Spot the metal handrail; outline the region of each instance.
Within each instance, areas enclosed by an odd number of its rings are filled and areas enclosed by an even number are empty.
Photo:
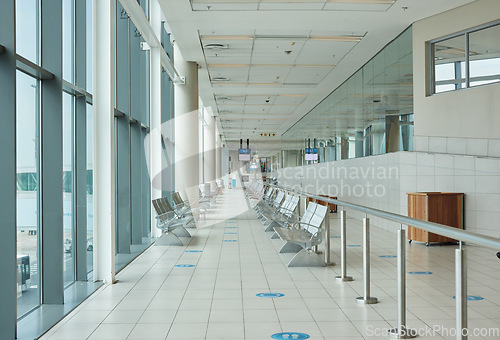
[[[406,225],[410,225],[429,232],[451,238],[461,241],[483,246],[497,250],[500,250],[500,239],[463,230],[437,223],[421,220],[414,218],[373,208],[325,197],[312,194],[299,190],[278,185],[270,184],[265,184],[284,190],[289,191],[321,201],[335,204],[340,206],[354,209],[368,214],[397,222]]]

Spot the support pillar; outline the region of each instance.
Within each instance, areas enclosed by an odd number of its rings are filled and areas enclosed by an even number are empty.
[[[193,204],[197,201],[198,197],[199,183],[199,127],[198,104],[198,69],[196,63],[184,60],[176,43],[174,46],[174,53],[175,67],[181,76],[185,76],[185,83],[176,85],[174,92],[175,96],[175,154],[176,158],[175,181],[175,190],[178,191]]]
[[[94,248],[93,254],[94,258],[94,281],[115,282],[115,169],[114,108],[114,72],[114,53],[115,24],[114,5],[112,0],[93,0],[93,39],[94,43],[93,66],[93,83],[94,135]]]
[[[161,110],[162,106],[161,89],[161,75],[162,71],[161,64],[161,52],[160,47],[151,48],[150,53],[151,70],[150,71],[150,117],[149,152],[149,171],[151,187],[151,192],[150,196],[151,200],[162,197],[163,190],[162,175],[161,177],[162,169],[163,150],[162,147],[162,137],[161,133],[154,133],[154,131],[161,131]],[[161,10],[158,1],[151,1],[151,16],[150,20],[152,28],[157,37],[161,36],[162,25],[161,20]],[[161,230],[156,227],[156,213],[151,203],[150,205],[151,217],[151,233],[152,237],[161,237]]]
[[[215,135],[215,177],[217,180],[221,180],[222,174],[222,150],[221,135],[220,135],[218,130],[216,128]]]
[[[204,127],[205,131],[204,136],[204,165],[204,179],[205,183],[210,183],[211,188],[215,188],[216,170],[216,133],[215,118],[211,114],[211,110],[205,110],[205,115],[204,119],[206,124]]]
[[[15,5],[14,1],[1,1],[0,6],[0,21],[2,25],[0,32],[0,44],[5,48],[5,52],[0,54],[0,89],[0,101],[2,105],[2,124],[0,124],[0,134],[2,138],[0,145],[0,185],[2,192],[0,199],[0,249],[2,249],[2,255],[0,259],[0,272],[2,272],[2,288],[0,292],[0,299],[2,303],[0,310],[0,339],[6,339],[10,340],[16,338],[17,314],[17,289],[16,228],[16,187],[12,184],[16,183],[16,72],[15,49],[15,19],[14,11]]]

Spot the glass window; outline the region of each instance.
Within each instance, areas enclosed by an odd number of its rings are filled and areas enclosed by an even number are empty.
[[[16,89],[16,153],[17,193],[16,197],[17,209],[17,291],[18,303],[17,314],[19,318],[40,304],[40,294],[39,251],[40,247],[39,236],[39,189],[38,185],[39,163],[39,149],[38,145],[39,137],[39,81],[23,73],[18,71]]]
[[[90,280],[92,275],[91,274],[93,270],[93,109],[91,105],[87,104],[86,121],[86,138],[87,144],[86,144],[87,176],[87,250],[87,272],[89,276],[88,279]]]
[[[434,77],[436,89],[435,90],[436,93],[465,88],[465,50],[466,46],[465,41],[465,35],[460,35],[460,36],[449,39],[433,44],[433,51],[435,66]]]
[[[75,45],[75,17],[74,0],[62,0],[62,22],[63,28],[62,32],[63,36],[63,79],[71,83],[74,83]]]
[[[93,63],[92,56],[93,29],[92,12],[92,0],[87,0],[86,5],[86,88],[88,93],[93,93],[93,86],[92,81],[93,83],[92,67]]]
[[[489,28],[474,32],[469,34],[470,76],[470,87],[475,86],[493,83],[500,81],[500,24]]]
[[[74,189],[73,179],[74,159],[74,105],[74,97],[67,93],[63,93],[63,128],[62,132],[63,144],[63,221],[64,263],[63,262],[64,277],[64,282],[65,286],[71,283],[75,280],[75,247],[76,239],[74,239]]]
[[[16,53],[29,60],[38,64],[39,60],[39,15],[40,17],[39,9],[39,0],[16,0]]]
[[[434,93],[438,93],[482,85],[500,82],[500,24],[496,24],[485,28],[468,30],[455,37],[448,39],[431,43],[431,49],[433,54],[434,60],[433,68],[434,72]],[[465,56],[468,55],[468,64]]]

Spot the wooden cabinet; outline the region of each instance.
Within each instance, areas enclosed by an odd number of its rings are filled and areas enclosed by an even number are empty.
[[[408,216],[419,219],[442,224],[458,228],[463,230],[464,193],[434,192],[419,192],[417,193],[407,193],[408,197]],[[456,242],[456,240],[432,233],[410,226],[408,227],[408,238],[410,242],[414,240],[428,244],[435,242],[441,243],[450,242]]]

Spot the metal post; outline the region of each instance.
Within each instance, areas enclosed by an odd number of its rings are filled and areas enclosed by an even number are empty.
[[[390,330],[389,334],[391,338],[402,339],[407,339],[416,337],[416,333],[415,330],[407,329],[406,324],[406,230],[401,228],[397,232],[397,249],[398,267],[397,271],[398,283],[398,322],[397,327]]]
[[[325,216],[324,224],[325,228],[325,239],[326,237],[325,244],[325,262],[328,267],[328,265],[332,266],[336,264],[334,263],[330,263],[330,248],[331,250],[330,241],[330,220],[328,212],[327,212]]]
[[[456,340],[463,340],[468,338],[468,336],[463,334],[467,328],[467,277],[466,254],[465,250],[462,247],[462,242],[460,242],[460,248],[455,250],[455,265],[456,287],[456,292],[455,296],[456,302],[456,327],[457,333]]]
[[[340,213],[341,225],[341,275],[335,277],[336,280],[345,282],[348,281],[353,281],[353,278],[351,276],[347,276],[347,259],[346,248],[347,244],[346,235],[346,212],[342,206]]]
[[[364,283],[364,296],[356,298],[356,302],[362,304],[373,304],[378,303],[378,299],[370,296],[370,245],[369,222],[369,218],[365,216],[363,220],[363,267],[364,279],[363,277]]]

